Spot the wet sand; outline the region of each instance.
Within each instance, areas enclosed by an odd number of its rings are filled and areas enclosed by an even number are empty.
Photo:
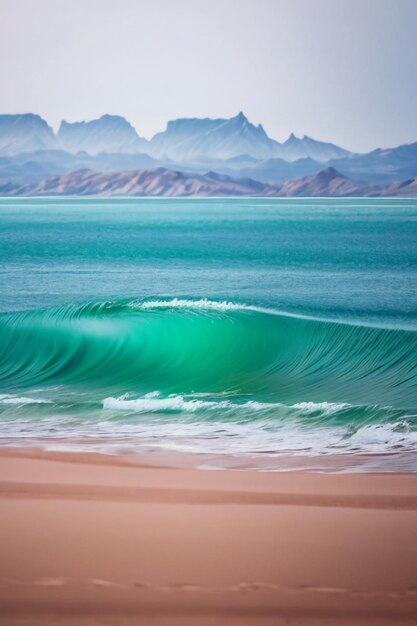
[[[219,625],[374,625],[397,624],[405,626],[417,623],[417,474],[325,474],[306,472],[205,471],[153,465],[130,459],[89,454],[49,453],[25,449],[3,449],[0,453],[0,619],[2,625],[152,625],[204,626]]]

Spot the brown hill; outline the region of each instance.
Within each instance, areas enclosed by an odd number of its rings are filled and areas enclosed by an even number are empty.
[[[185,173],[164,168],[132,170],[113,173],[99,173],[86,169],[78,170],[67,174],[48,177],[37,183],[22,185],[7,182],[0,186],[0,196],[51,196],[55,195],[106,196],[205,197],[234,196],[259,197],[354,197],[373,196],[396,197],[417,197],[417,179],[393,183],[385,187],[356,182],[344,176],[331,166],[317,174],[286,182],[281,185],[271,185],[248,178],[237,179],[213,172],[205,174]]]
[[[67,174],[47,178],[36,184],[11,187],[1,190],[6,195],[22,195],[27,196],[50,195],[91,195],[110,196],[114,195],[125,196],[165,196],[169,197],[188,196],[265,196],[276,195],[279,189],[275,187],[249,179],[236,180],[229,177],[211,172],[205,175],[193,174],[188,174],[163,168],[149,170],[136,170],[113,173],[96,173],[90,170],[80,170]]]
[[[348,196],[360,196],[369,195],[372,191],[372,187],[355,182],[341,174],[332,167],[330,167],[314,175],[305,177],[284,183],[281,188],[279,195],[286,197],[330,197],[335,196],[339,197]]]

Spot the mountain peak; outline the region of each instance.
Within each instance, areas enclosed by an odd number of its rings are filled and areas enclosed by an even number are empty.
[[[330,143],[321,142],[314,139],[307,135],[304,135],[300,138],[293,133],[291,133],[287,140],[282,144],[280,152],[278,156],[286,160],[293,161],[303,158],[310,158],[319,162],[327,162],[332,159],[336,159],[348,156],[350,153],[342,148]]]
[[[237,115],[229,120],[231,122],[237,122],[239,125],[250,124],[250,123],[248,119],[241,110]]]
[[[131,125],[125,117],[119,115],[105,114],[104,114],[97,120],[93,120],[99,122],[111,123],[115,123],[125,125],[131,127],[133,127]]]
[[[321,171],[317,174],[317,177],[319,177],[323,179],[327,179],[329,180],[338,177],[342,178],[346,178],[332,166],[329,167]]]
[[[149,143],[147,149],[151,155],[157,158],[168,158],[175,161],[184,162],[189,162],[200,159],[215,159],[226,160],[243,155],[249,155],[256,159],[262,160],[270,158],[275,155],[278,143],[267,136],[262,126],[254,126],[241,110],[236,116],[229,118],[210,119],[186,118],[168,122],[166,131],[155,135]]]
[[[316,174],[285,182],[281,188],[280,194],[284,196],[311,197],[326,197],[330,196],[335,197],[339,197],[359,195],[368,195],[373,189],[367,184],[358,183],[348,178],[340,173],[333,167],[329,167]]]
[[[12,114],[0,114],[0,123],[21,122],[30,123],[35,122],[44,125],[48,126],[47,122],[38,114],[29,112],[30,113]]]
[[[102,152],[113,153],[126,153],[139,152],[144,141],[137,135],[136,131],[130,123],[122,116],[105,114],[99,118],[94,120],[69,123],[63,120],[58,133],[58,139],[62,147],[69,152],[77,153],[83,150],[89,154],[98,154]]]
[[[53,130],[42,117],[37,114],[31,113],[25,113],[23,114],[10,114],[0,115],[0,153],[10,155],[38,150],[53,149],[57,148],[56,139]]]
[[[283,143],[284,147],[286,145],[297,144],[301,141],[293,132],[289,135],[288,139]]]
[[[61,120],[61,127],[89,127],[87,126],[94,127],[111,124],[112,125],[122,125],[128,127],[133,128],[131,124],[123,116],[108,114],[104,114],[97,119],[89,120],[83,120],[72,122],[68,122],[65,120]]]

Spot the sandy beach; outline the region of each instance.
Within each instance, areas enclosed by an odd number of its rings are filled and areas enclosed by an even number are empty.
[[[417,624],[417,476],[410,474],[326,474],[302,472],[268,473],[245,471],[207,471],[154,466],[127,458],[88,454],[52,453],[21,449],[3,449],[0,456],[1,557],[0,566],[0,621],[2,625],[102,624],[191,625],[236,624],[349,625]]]

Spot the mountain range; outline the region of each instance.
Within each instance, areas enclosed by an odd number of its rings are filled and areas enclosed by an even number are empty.
[[[154,196],[158,197],[217,196],[293,197],[306,197],[392,196],[401,197],[414,197],[417,192],[417,178],[401,184],[394,184],[383,187],[357,183],[342,175],[330,166],[317,174],[279,185],[270,185],[248,178],[238,179],[212,172],[205,174],[189,174],[164,168],[138,170],[110,173],[99,173],[86,169],[44,179],[38,183],[25,185],[11,184],[0,185],[0,194],[7,196],[69,196],[73,195],[88,196]]]
[[[287,161],[294,161],[298,159],[308,157],[320,162],[325,162],[331,159],[347,156],[349,152],[332,144],[316,141],[308,137],[297,138],[292,134],[287,141],[282,144],[269,137],[261,124],[254,126],[241,111],[237,116],[230,119],[179,119],[169,122],[165,131],[155,135],[144,149],[151,155],[159,159],[166,158],[178,162],[191,162],[197,160],[208,159],[227,160],[245,157],[249,157],[254,160],[264,160],[277,157]]]
[[[356,154],[334,144],[316,140],[306,136],[298,139],[293,133],[283,144],[268,136],[262,125],[253,125],[242,112],[230,119],[188,118],[169,121],[165,130],[148,140],[140,136],[132,125],[123,117],[116,115],[104,115],[97,120],[74,122],[62,121],[57,134],[41,116],[30,113],[17,115],[0,115],[0,189],[38,189],[39,185],[54,177],[73,176],[74,172],[88,171],[96,176],[104,176],[117,173],[125,177],[132,172],[157,170],[160,178],[162,170],[183,174],[195,193],[202,193],[201,188],[214,190],[213,174],[217,174],[227,196],[234,184],[237,195],[246,188],[241,181],[249,179],[264,187],[264,196],[273,193],[270,188],[290,191],[292,183],[298,185],[301,180],[316,176],[330,168],[349,181],[359,195],[385,188],[391,188],[392,193],[414,193],[408,182],[417,178],[417,142],[388,149],[378,149],[365,154]],[[180,187],[177,177],[164,174],[164,180],[170,179],[176,190]],[[306,195],[315,191],[307,184],[303,188]],[[333,182],[329,188],[337,195]],[[230,185],[225,185],[225,180],[234,180]]]
[[[286,142],[281,144],[267,135],[261,124],[254,126],[241,111],[238,115],[229,119],[210,119],[186,118],[169,121],[166,130],[157,134],[149,141],[140,137],[134,128],[125,118],[115,115],[104,115],[96,120],[70,123],[63,120],[56,135],[46,121],[39,116],[30,113],[21,115],[0,115],[0,155],[7,156],[44,149],[58,149],[75,154],[82,152],[92,155],[103,153],[129,154],[134,153],[146,153],[158,159],[166,159],[176,162],[189,162],[201,159],[225,160],[245,156],[257,160],[263,160],[275,157],[290,161],[308,157],[319,162],[326,162],[333,158],[340,158],[350,155],[348,151],[330,143],[320,142],[308,137],[298,138],[292,133]]]

